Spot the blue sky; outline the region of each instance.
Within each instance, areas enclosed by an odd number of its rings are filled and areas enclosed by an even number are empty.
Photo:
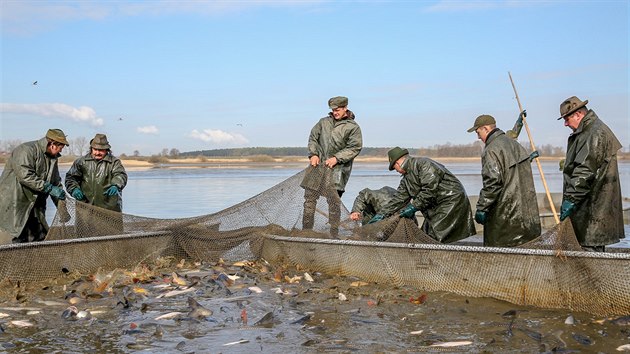
[[[561,101],[576,94],[613,129],[626,151],[630,150],[628,1],[167,1],[4,1],[0,2],[1,36],[0,140],[36,140],[49,128],[62,128],[71,140],[80,137],[91,139],[95,133],[106,133],[116,153],[149,155],[173,148],[184,151],[251,146],[306,146],[311,127],[328,112],[328,97],[346,95],[363,131],[364,147],[424,147],[440,144],[464,144],[474,142],[477,136],[466,132],[478,114],[493,114],[501,128],[510,129],[519,111],[507,72],[511,72],[536,145],[549,144],[564,147],[570,130],[557,120]]]

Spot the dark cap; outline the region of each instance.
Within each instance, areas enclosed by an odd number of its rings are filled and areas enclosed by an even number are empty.
[[[582,101],[575,96],[573,96],[563,101],[560,106],[560,110],[561,116],[558,120],[562,119],[565,117],[570,115],[575,112],[579,109],[586,106],[589,100]]]
[[[90,147],[97,149],[106,150],[112,149],[109,143],[105,134],[96,134],[94,138],[90,141]]]
[[[397,160],[404,156],[409,154],[409,152],[407,149],[403,149],[399,147],[396,147],[388,151],[389,165],[389,169],[390,171],[394,169],[394,165]]]
[[[50,129],[47,131],[46,138],[47,138],[59,143],[69,146],[69,144],[66,138],[67,137],[61,129]]]
[[[330,109],[335,109],[341,107],[347,107],[348,103],[348,98],[346,97],[341,96],[337,96],[329,99],[328,104]]]
[[[479,115],[475,120],[473,127],[469,128],[466,132],[473,132],[477,129],[482,126],[488,125],[492,125],[496,124],[496,120],[492,116],[488,115]]]

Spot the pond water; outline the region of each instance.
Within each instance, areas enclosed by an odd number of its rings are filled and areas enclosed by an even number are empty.
[[[215,213],[248,199],[270,188],[303,170],[307,165],[294,163],[278,166],[263,164],[228,165],[205,168],[174,168],[130,169],[128,186],[123,190],[123,212],[134,215],[158,218],[183,218]],[[367,188],[377,189],[387,185],[397,188],[401,176],[394,171],[388,171],[385,163],[356,163],[342,199],[346,208],[351,209],[353,203],[360,190]],[[443,164],[460,179],[469,195],[477,195],[482,186],[479,162],[452,162]],[[541,162],[544,176],[551,193],[562,193],[562,175],[557,162]],[[619,165],[622,193],[626,197],[630,197],[630,161],[622,161]],[[537,167],[533,165],[535,186],[538,193],[544,193],[545,189]],[[55,210],[54,206],[49,198],[47,218],[51,221]],[[68,166],[60,166],[60,174],[64,179]],[[630,248],[630,235],[621,244]],[[626,236],[630,234],[630,227],[626,224]]]
[[[307,164],[289,164],[280,166],[249,164],[235,167],[230,165],[206,168],[157,168],[136,170],[132,169],[128,170],[129,182],[123,193],[124,212],[135,215],[159,218],[178,218],[195,216],[213,213],[229,207],[256,195],[287,179],[305,168]],[[397,188],[401,176],[394,171],[388,171],[385,163],[356,163],[342,199],[345,206],[349,209],[361,189],[366,188],[378,189],[385,185]],[[461,181],[469,195],[477,195],[482,186],[479,162],[453,162],[443,164]],[[542,162],[543,172],[551,193],[562,193],[562,175],[558,168],[557,162]],[[623,196],[630,197],[630,162],[622,161],[620,165],[620,175]],[[538,193],[544,193],[544,187],[537,168],[533,166],[535,186]],[[60,174],[64,179],[68,166],[60,166]]]

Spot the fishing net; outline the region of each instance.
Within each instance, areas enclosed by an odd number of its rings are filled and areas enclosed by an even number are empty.
[[[533,241],[515,248],[491,248],[466,240],[447,245],[441,244],[425,233],[411,220],[394,216],[377,223],[362,226],[349,219],[349,213],[335,190],[331,170],[324,167],[310,167],[275,186],[247,200],[217,213],[182,219],[157,219],[113,212],[69,199],[60,203],[45,242],[0,246],[0,280],[14,282],[31,282],[58,277],[68,273],[88,274],[101,269],[129,268],[161,258],[207,262],[265,259],[270,262],[289,263],[307,269],[331,274],[359,276],[365,280],[400,285],[412,285],[427,291],[447,291],[467,296],[496,298],[518,304],[555,308],[563,308],[605,315],[630,313],[630,254],[622,252],[604,253],[582,252],[569,222],[565,221]]]

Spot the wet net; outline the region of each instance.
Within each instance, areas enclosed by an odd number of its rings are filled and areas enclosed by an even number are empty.
[[[338,275],[353,275],[368,281],[414,286],[427,291],[446,291],[473,297],[490,297],[518,304],[554,308],[562,308],[602,315],[630,314],[630,254],[623,252],[595,253],[582,251],[567,220],[531,242],[514,248],[491,248],[466,240],[451,244],[441,244],[422,231],[413,221],[395,216],[377,223],[362,226],[349,219],[349,213],[333,187],[331,170],[323,167],[310,167],[266,191],[217,213],[182,219],[157,219],[113,212],[69,199],[60,204],[45,242],[0,246],[0,280],[12,282],[32,282],[63,276],[68,273],[89,274],[98,270],[135,267],[142,263],[168,258],[177,262],[183,259],[204,262],[254,260],[262,259],[274,263],[290,264],[314,271]]]

